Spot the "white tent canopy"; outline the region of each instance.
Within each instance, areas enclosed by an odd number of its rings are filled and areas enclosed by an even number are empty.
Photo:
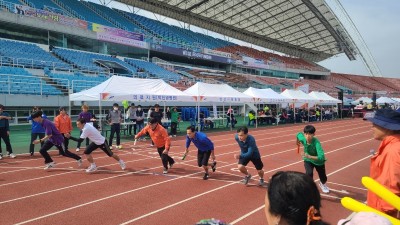
[[[379,98],[376,100],[377,105],[378,104],[383,104],[387,103],[390,104],[394,104],[398,103],[398,102],[388,97],[383,97],[383,96]]]
[[[322,92],[312,91],[312,92],[308,94],[308,95],[313,97],[317,99],[323,104],[335,104],[340,103],[342,102],[338,99],[332,97],[324,92]]]
[[[295,103],[315,103],[319,102],[319,100],[307,94],[300,90],[286,89],[285,91],[280,94],[282,95],[289,98]]]
[[[353,105],[357,105],[361,102],[359,101],[363,101],[363,103],[372,103],[372,99],[367,97],[362,97],[358,99],[354,101],[353,100],[351,104]]]
[[[196,99],[199,102],[215,102],[236,103],[240,103],[251,102],[254,100],[249,96],[244,94],[236,90],[230,86],[226,84],[211,84],[198,82],[183,92],[189,95]]]
[[[112,76],[112,77],[100,84],[92,88],[76,93],[70,95],[70,101],[116,101],[129,100],[127,101],[160,102],[164,101],[171,102],[186,101],[190,102],[194,101],[192,97],[173,87],[160,79],[145,79],[133,78],[118,76]]]
[[[243,93],[252,97],[254,102],[259,103],[276,103],[274,104],[283,103],[289,103],[293,100],[280,94],[276,92],[269,88],[267,89],[258,89],[251,87],[244,91]]]

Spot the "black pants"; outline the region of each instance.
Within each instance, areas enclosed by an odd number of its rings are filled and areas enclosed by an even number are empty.
[[[112,146],[112,142],[114,137],[114,133],[116,133],[116,140],[117,138],[116,142],[117,146],[120,145],[120,125],[119,123],[115,123],[111,125],[111,133],[109,139],[109,146]]]
[[[41,148],[40,150],[40,154],[44,157],[45,161],[45,164],[52,162],[54,162],[48,153],[48,150],[52,148],[54,146],[61,152],[65,153],[61,155],[65,156],[76,160],[80,160],[81,158],[81,157],[75,154],[70,152],[68,149],[64,149],[62,145],[56,145],[51,142],[52,141],[47,140]]]
[[[134,135],[136,135],[137,131],[136,119],[130,119],[131,122],[135,122],[136,123],[132,125],[128,125],[128,129],[129,135],[132,135],[132,126],[134,130]]]
[[[11,153],[9,154],[13,153],[12,148],[10,143],[9,134],[8,136],[7,132],[5,128],[0,128],[0,154],[2,154],[1,140],[2,138],[5,143],[7,152]]]
[[[38,136],[40,140],[41,139],[45,137],[45,134],[43,133],[31,133],[31,139],[29,152],[32,153],[34,153],[34,146],[33,141],[37,139]],[[41,143],[41,146],[43,146],[43,143]]]
[[[175,122],[171,122],[171,135],[176,135],[177,133],[177,123]]]
[[[64,148],[67,150],[69,150],[69,138],[66,138],[64,135],[64,133],[61,134],[64,136],[64,140],[63,145],[64,143]],[[60,155],[62,155],[62,152],[60,152]],[[88,140],[88,139],[89,138],[85,139]]]
[[[89,138],[86,138],[86,146],[90,145],[89,144]],[[78,142],[77,147],[78,148],[82,147],[81,146],[81,142]],[[80,131],[80,134],[82,134],[82,131]],[[64,138],[65,138],[65,137],[64,136]]]
[[[160,148],[157,148],[157,150],[162,161],[163,165],[165,169],[168,169],[168,162],[170,165],[176,162],[168,155],[167,154],[163,154],[164,149],[165,151],[165,146],[164,146]]]
[[[318,166],[310,162],[304,161],[304,165],[306,172],[306,174],[313,178],[313,172],[314,168],[315,168],[319,176],[321,183],[325,184],[327,182],[327,178],[325,169],[325,165]]]

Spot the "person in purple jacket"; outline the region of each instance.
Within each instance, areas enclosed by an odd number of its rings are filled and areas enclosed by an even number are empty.
[[[39,139],[42,139],[45,135],[45,131],[43,127],[38,123],[34,121],[33,120],[31,116],[30,115],[27,119],[28,121],[32,120],[31,137],[30,145],[29,150],[30,155],[33,156],[34,154],[34,146],[33,141],[37,139],[39,136]],[[36,107],[33,107],[32,112],[33,113],[37,111],[41,111],[41,109],[42,108],[34,106]],[[47,117],[43,112],[42,117],[42,118],[47,119]],[[41,143],[41,146],[43,146],[43,143]],[[61,154],[63,152],[60,152],[60,156]]]
[[[82,119],[81,118],[85,119],[85,122],[88,123],[92,123],[93,126],[93,124],[92,119],[93,121],[93,117],[92,113],[88,112],[89,108],[89,106],[85,104],[81,106],[82,112],[78,115],[78,119]],[[80,147],[82,142],[78,142],[76,150],[76,152],[78,152],[80,151]],[[89,140],[90,139],[86,138],[86,146],[90,145],[89,144]],[[82,132],[83,131],[80,131],[80,135]]]
[[[34,121],[40,124],[45,130],[46,135],[42,138],[38,140],[34,140],[33,143],[34,144],[44,143],[40,150],[40,154],[44,157],[45,161],[45,165],[44,169],[46,170],[55,167],[54,163],[47,151],[54,146],[60,151],[62,151],[64,156],[77,160],[78,166],[79,168],[82,164],[82,160],[81,157],[75,154],[70,152],[69,150],[64,148],[63,144],[64,140],[64,136],[60,133],[52,122],[47,119],[42,118],[42,111],[36,111],[30,116]]]
[[[211,167],[214,173],[216,169],[216,164],[214,150],[214,145],[211,141],[206,135],[206,134],[201,132],[197,132],[194,126],[188,126],[187,129],[186,146],[186,150],[185,155],[187,155],[189,151],[189,147],[191,142],[198,148],[198,154],[197,152],[198,162],[198,166],[203,168],[205,172],[203,179],[207,180],[209,176],[209,172],[208,174],[209,168],[208,163],[210,156],[211,156],[213,160],[213,165],[212,163]]]

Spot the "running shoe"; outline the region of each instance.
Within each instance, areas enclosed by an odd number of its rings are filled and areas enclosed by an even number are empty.
[[[51,168],[54,168],[55,166],[54,162],[49,162],[51,163],[47,163],[44,168],[44,170],[47,170]]]
[[[323,193],[329,193],[330,191],[328,187],[324,184],[323,185],[320,181],[319,184],[319,185]]]
[[[86,170],[87,173],[89,173],[93,172],[97,170],[97,166],[95,164],[91,164]]]
[[[208,180],[209,176],[208,172],[207,174],[206,172],[203,177],[203,180]]]
[[[76,148],[76,152],[79,152],[80,150],[80,148]]]
[[[121,167],[122,170],[125,170],[126,169],[126,165],[123,160],[120,160],[119,163]]]
[[[265,183],[263,178],[262,177],[259,181],[258,186],[264,186]]]
[[[217,163],[218,162],[214,161],[211,166],[213,172],[215,172],[216,171],[216,167]]]
[[[247,185],[250,180],[252,175],[250,174],[248,175],[246,175],[242,181],[243,184]]]
[[[16,158],[16,155],[12,153],[6,155],[9,156],[11,158]]]
[[[164,168],[163,173],[164,174],[168,174],[168,169]]]

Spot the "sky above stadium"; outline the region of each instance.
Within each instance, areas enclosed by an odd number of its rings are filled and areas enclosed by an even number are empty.
[[[400,64],[399,60],[400,46],[400,27],[397,22],[400,21],[400,0],[387,0],[383,1],[369,0],[340,0],[341,4],[347,12],[363,38],[384,77],[393,77],[400,78]],[[363,75],[370,75],[360,57],[355,61],[349,61],[345,55],[341,54],[320,62],[321,65],[329,69],[333,72],[354,74]],[[141,10],[135,9],[136,13],[153,19],[157,19],[166,23],[182,27],[183,23],[161,16]],[[191,26],[191,30],[223,39],[225,38],[221,35]],[[133,8],[115,2],[110,2],[107,6],[129,11]],[[261,49],[263,49],[234,39],[228,39],[235,43]],[[97,3],[99,3],[99,0],[88,0]]]
[[[393,77],[400,78],[400,65],[399,61],[400,43],[399,39],[400,33],[400,27],[398,23],[400,20],[400,1],[396,0],[375,1],[373,0],[341,0],[342,5],[350,16],[369,49],[384,77]],[[321,62],[320,64],[334,72],[349,73],[354,74],[365,75],[369,74],[361,59],[354,61],[349,61],[346,56],[340,55]]]

